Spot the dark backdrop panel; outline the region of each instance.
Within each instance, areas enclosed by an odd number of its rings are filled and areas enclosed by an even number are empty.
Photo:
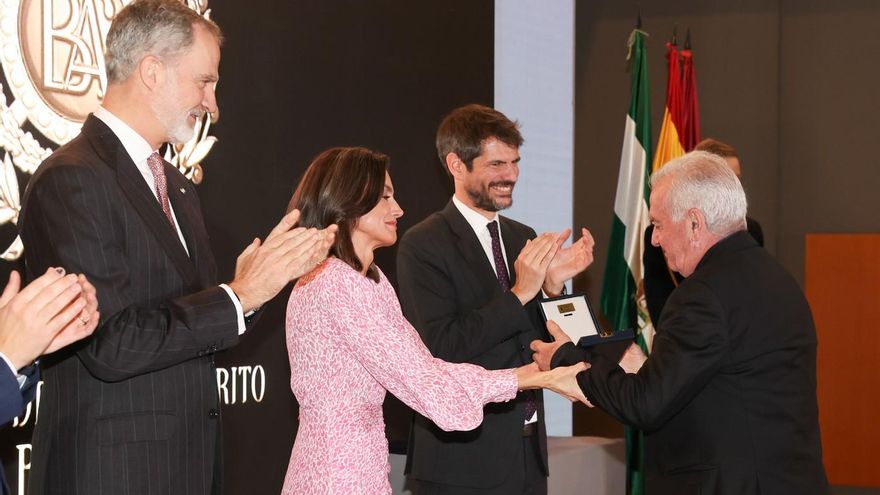
[[[206,178],[199,190],[222,277],[231,279],[236,255],[255,237],[263,237],[278,221],[301,174],[315,155],[330,146],[362,145],[390,154],[397,198],[405,212],[400,232],[443,206],[451,194],[451,185],[434,152],[434,130],[444,114],[454,107],[469,102],[492,103],[494,12],[492,1],[440,0],[425,2],[381,1],[275,1],[247,2],[212,0],[213,18],[221,25],[227,38],[222,55],[218,95],[221,117],[215,129],[219,141],[205,164]],[[269,304],[255,329],[250,330],[239,346],[219,357],[218,365],[232,373],[234,367],[262,365],[265,371],[265,392],[259,404],[251,398],[242,404],[240,382],[238,403],[224,406],[226,493],[277,493],[282,483],[296,429],[297,408],[289,387],[289,373],[284,336],[284,315],[289,289]],[[386,404],[386,420],[392,447],[405,445],[410,415],[402,406]],[[394,247],[377,252],[377,264],[394,280]]]
[[[809,233],[880,233],[880,168],[876,152],[878,137],[877,117],[880,107],[877,89],[880,85],[880,70],[874,62],[880,55],[880,45],[872,34],[880,31],[880,3],[864,0],[844,0],[836,2],[782,0],[780,90],[781,150],[779,165],[782,180],[778,192],[779,240],[777,257],[803,283],[805,235]]]

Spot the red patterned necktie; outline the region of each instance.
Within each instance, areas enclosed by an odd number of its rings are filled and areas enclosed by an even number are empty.
[[[161,207],[166,217],[174,228],[176,229],[169,202],[167,186],[167,180],[164,168],[164,161],[157,152],[153,152],[147,159],[147,164],[153,175],[157,194]]]
[[[498,223],[495,220],[487,225],[492,241],[492,252],[496,270],[497,277],[503,291],[506,292],[511,288],[509,275],[502,251],[500,240]],[[537,409],[537,400],[536,402],[534,391],[530,390],[523,391],[526,399],[525,410],[525,418],[527,422],[535,413]]]

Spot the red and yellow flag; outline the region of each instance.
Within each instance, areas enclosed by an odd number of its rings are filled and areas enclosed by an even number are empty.
[[[689,33],[688,34],[688,40],[685,45],[685,48],[680,52],[681,60],[683,104],[683,124],[680,135],[680,140],[684,147],[685,151],[691,151],[701,139],[700,134],[700,125],[695,72],[693,54],[690,48]]]
[[[684,105],[679,58],[679,52],[675,44],[668,41],[666,45],[667,51],[668,74],[667,81],[667,95],[665,109],[651,170],[656,170],[669,161],[684,154],[685,150],[681,137],[681,132],[684,128]]]
[[[700,125],[693,55],[690,46],[690,32],[684,49],[679,51],[674,41],[666,44],[668,69],[666,105],[651,170],[656,170],[672,159],[676,158],[693,149],[700,140]]]

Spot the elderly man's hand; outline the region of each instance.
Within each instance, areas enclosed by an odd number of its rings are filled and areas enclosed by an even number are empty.
[[[637,344],[632,343],[619,362],[619,366],[628,373],[637,373],[647,359],[647,356]]]
[[[570,341],[570,339],[555,322],[547,320],[547,328],[553,340],[552,342],[546,342],[539,340],[535,340],[530,343],[530,349],[534,351],[532,356],[534,361],[543,372],[551,369],[551,361],[553,356],[560,346]]]

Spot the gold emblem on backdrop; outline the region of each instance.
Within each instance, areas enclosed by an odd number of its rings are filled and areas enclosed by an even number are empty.
[[[0,225],[17,222],[20,209],[19,183],[15,169],[29,175],[34,173],[42,161],[50,155],[56,145],[62,145],[77,135],[87,115],[99,105],[107,85],[104,55],[104,42],[113,17],[132,0],[0,0],[0,60],[5,80],[0,82],[0,146],[2,154],[0,165]],[[185,144],[165,147],[165,158],[196,184],[201,182],[204,173],[200,164],[217,140],[208,134],[213,117],[206,115],[196,123],[194,137]],[[16,238],[0,256],[4,260],[16,260],[22,255],[23,247],[20,238]],[[186,0],[187,6],[209,19],[208,0]],[[29,132],[23,129],[26,121],[51,143],[50,147],[45,147]]]

